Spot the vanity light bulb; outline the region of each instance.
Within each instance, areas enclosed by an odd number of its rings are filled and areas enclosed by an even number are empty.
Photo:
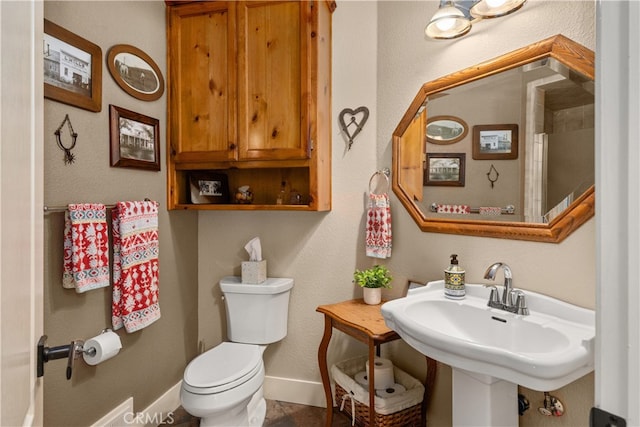
[[[453,18],[445,18],[447,19],[442,19],[436,22],[436,25],[439,30],[444,31],[442,32],[451,30],[454,26],[456,22],[457,21]]]
[[[487,5],[492,8],[495,8],[500,7],[507,1],[505,0],[486,0]]]

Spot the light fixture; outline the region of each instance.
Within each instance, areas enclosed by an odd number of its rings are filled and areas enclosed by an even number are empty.
[[[504,16],[519,10],[527,0],[480,0],[471,7],[470,11],[471,15],[477,18],[494,18]]]
[[[451,39],[463,36],[469,32],[473,23],[484,19],[501,17],[512,13],[520,9],[526,2],[526,0],[441,0],[438,10],[434,15],[425,29],[425,34],[429,37],[435,39]]]
[[[471,23],[464,13],[457,8],[452,0],[441,0],[439,8],[425,29],[425,34],[430,37],[436,39],[451,39],[463,36],[469,32],[471,28]]]

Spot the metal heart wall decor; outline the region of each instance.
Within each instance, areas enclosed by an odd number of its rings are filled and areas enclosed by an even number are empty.
[[[369,115],[368,107],[362,106],[355,109],[355,110],[348,108],[343,109],[339,114],[339,123],[342,130],[346,135],[349,142],[348,147],[349,151],[355,137],[360,133],[368,119]],[[349,129],[350,126],[355,126],[355,129],[352,134]],[[348,124],[345,120],[346,116],[348,119]]]

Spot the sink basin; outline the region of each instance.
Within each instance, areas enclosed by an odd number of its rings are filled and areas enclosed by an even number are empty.
[[[526,299],[530,314],[525,317],[487,306],[489,291],[484,285],[466,285],[466,298],[459,300],[451,300],[444,297],[444,281],[437,281],[411,291],[408,296],[385,303],[381,308],[386,324],[395,331],[410,345],[422,353],[447,365],[470,373],[488,376],[540,391],[550,391],[563,387],[593,370],[594,362],[595,316],[594,311],[579,307],[533,292],[525,291]]]

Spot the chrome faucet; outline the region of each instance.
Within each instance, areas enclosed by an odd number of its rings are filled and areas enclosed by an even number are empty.
[[[491,280],[495,280],[495,276],[500,267],[502,267],[504,272],[504,288],[501,301],[502,301],[503,306],[511,305],[510,297],[509,296],[512,289],[512,274],[509,266],[501,262],[497,262],[488,267],[483,278]]]
[[[496,262],[487,269],[484,276],[485,279],[494,280],[498,270],[502,267],[504,276],[504,287],[501,299],[498,296],[498,292],[496,286],[487,286],[492,288],[488,304],[487,305],[493,308],[497,308],[514,313],[525,315],[529,314],[528,308],[526,307],[525,296],[522,291],[513,289],[512,280],[512,272],[507,264],[500,262]],[[513,299],[514,295],[517,298],[515,303]]]

